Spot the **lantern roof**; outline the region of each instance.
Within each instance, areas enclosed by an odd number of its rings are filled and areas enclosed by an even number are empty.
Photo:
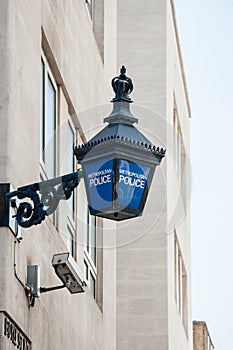
[[[74,148],[74,154],[78,160],[82,160],[89,151],[96,149],[96,152],[102,145],[110,145],[113,150],[115,145],[122,145],[141,151],[149,152],[160,160],[165,156],[165,149],[154,146],[133,124],[138,122],[138,119],[134,116],[132,114],[129,107],[132,102],[128,95],[133,91],[133,87],[132,80],[124,74],[127,72],[124,66],[122,66],[119,76],[112,79],[112,86],[116,96],[110,101],[114,103],[113,110],[108,117],[104,118],[104,122],[108,122],[109,124],[92,138],[92,139],[85,143]]]
[[[74,153],[78,160],[82,160],[87,153],[92,149],[102,145],[112,145],[119,144],[134,148],[136,151],[136,149],[150,152],[156,156],[160,158],[164,157],[166,150],[162,148],[152,145],[150,141],[136,128],[132,125],[128,125],[119,123],[114,123],[107,126],[96,135],[92,139],[86,143],[80,145],[74,149]]]

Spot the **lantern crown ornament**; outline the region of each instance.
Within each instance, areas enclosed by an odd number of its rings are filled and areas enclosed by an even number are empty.
[[[111,102],[122,101],[132,102],[130,98],[128,96],[133,90],[133,86],[131,78],[127,77],[125,73],[126,73],[126,69],[123,65],[120,71],[120,75],[119,76],[112,79],[112,86],[114,91],[116,95]]]
[[[119,76],[112,79],[112,85],[115,95],[111,102],[113,102],[113,109],[110,115],[103,120],[109,124],[90,140],[82,145],[75,147],[74,154],[79,162],[82,166],[87,193],[88,203],[91,214],[114,220],[119,221],[135,217],[142,214],[155,169],[165,155],[165,149],[154,146],[133,124],[138,122],[137,118],[133,116],[130,110],[130,104],[132,101],[129,96],[133,89],[132,79],[126,76],[126,68],[122,66]]]

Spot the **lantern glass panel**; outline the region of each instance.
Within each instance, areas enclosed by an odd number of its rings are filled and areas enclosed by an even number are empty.
[[[140,209],[142,198],[146,188],[149,175],[150,171],[150,167],[136,163],[131,162],[127,160],[120,159],[119,162],[118,189],[117,187],[118,199],[118,206],[128,207],[136,209]]]
[[[89,204],[94,210],[99,211],[112,207],[113,197],[113,192],[114,160],[112,159],[101,159],[88,163],[84,164],[85,178],[88,190],[88,200]]]

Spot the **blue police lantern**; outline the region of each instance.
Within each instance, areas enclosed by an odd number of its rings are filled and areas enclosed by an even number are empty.
[[[136,217],[142,214],[156,166],[160,164],[161,160],[165,155],[165,150],[161,148],[153,146],[150,142],[133,124],[138,121],[131,113],[129,107],[131,100],[128,95],[133,91],[133,85],[131,79],[125,75],[126,71],[124,65],[121,69],[120,75],[112,80],[113,89],[116,95],[112,101],[114,104],[112,114],[103,120],[109,124],[88,142],[80,146],[75,148],[74,153],[78,161],[82,166],[90,213],[94,215],[118,221]]]

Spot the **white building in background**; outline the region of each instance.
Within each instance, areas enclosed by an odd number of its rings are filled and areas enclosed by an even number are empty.
[[[175,350],[192,349],[192,326],[190,286],[190,242],[189,205],[189,133],[190,109],[177,30],[173,1],[155,0],[144,2],[118,0],[117,5],[117,54],[118,66],[123,62],[129,69],[129,74],[133,77],[135,88],[132,97],[135,103],[132,108],[139,119],[139,125],[156,144],[165,145],[167,152],[161,166],[157,168],[143,217],[117,225],[117,238],[118,247],[116,251],[117,321],[117,349],[154,349],[159,350],[170,349]]]
[[[16,228],[4,222],[5,204],[3,192],[5,187],[1,185],[0,208],[0,319],[0,349],[45,349],[122,350],[126,349],[187,350],[192,348],[192,336],[190,278],[189,174],[189,126],[190,110],[177,32],[173,1],[163,0],[132,1],[114,0],[81,0],[59,1],[3,0],[0,4],[0,65],[1,69],[0,92],[0,184],[11,184],[15,188],[70,172],[76,168],[72,155],[72,146],[86,141],[104,125],[102,121],[111,111],[110,100],[114,96],[109,83],[123,63],[127,68],[127,75],[133,79],[134,86],[132,111],[139,120],[139,127],[155,145],[167,148],[167,153],[161,167],[156,170],[145,209],[142,217],[120,223],[92,217],[88,214],[83,184],[79,185],[73,200],[61,202],[56,212],[39,225],[21,231],[23,240],[19,242],[15,236]],[[60,284],[51,264],[52,255],[66,251],[70,252],[79,277],[86,283],[85,292],[73,295],[66,289],[45,293],[35,300],[35,307],[29,307],[25,289],[27,278],[27,265],[39,265],[41,274],[41,286],[48,287]]]

